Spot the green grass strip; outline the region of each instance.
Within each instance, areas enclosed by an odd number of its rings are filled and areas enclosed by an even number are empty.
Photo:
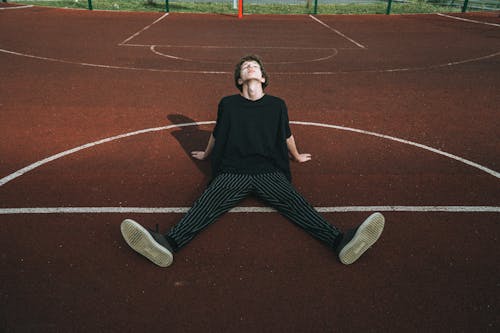
[[[92,0],[93,9],[100,10],[145,11],[151,11],[158,12],[165,11],[165,2],[162,0],[157,0],[149,2],[146,0]],[[318,4],[318,14],[386,14],[387,3],[383,2],[369,4]],[[169,7],[171,12],[236,14],[236,10],[232,8],[232,3],[204,3],[182,2],[170,2]],[[311,14],[314,8],[309,8],[304,4],[247,4],[244,8],[246,14]],[[393,2],[391,14],[416,13],[455,12],[461,9],[457,7],[442,6],[421,1],[409,3],[403,3]],[[88,0],[16,0],[17,3],[66,8],[71,8],[88,9]]]

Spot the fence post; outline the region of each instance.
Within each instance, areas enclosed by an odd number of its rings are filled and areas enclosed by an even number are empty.
[[[313,14],[316,15],[317,15],[318,9],[318,0],[315,0],[314,7],[314,9]]]
[[[165,0],[165,10],[168,14],[169,12],[169,0]]]
[[[238,3],[238,17],[239,19],[243,18],[244,12],[244,5],[243,0],[239,0]]]
[[[466,12],[468,5],[468,0],[464,0],[464,2],[462,8],[462,13]]]
[[[92,1],[93,0],[88,0],[88,8],[89,10],[93,10]]]
[[[393,0],[388,0],[388,3],[386,11],[386,15],[389,15],[391,11],[392,1]]]

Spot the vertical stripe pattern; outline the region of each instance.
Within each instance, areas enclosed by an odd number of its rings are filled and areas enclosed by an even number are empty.
[[[279,172],[262,174],[236,174],[224,173],[217,176],[193,205],[184,217],[168,233],[167,238],[173,239],[177,245],[176,251],[186,245],[200,232],[216,220],[220,216],[234,207],[242,200],[251,194],[256,196],[278,211],[284,216],[313,236],[333,248],[341,238],[341,232],[325,220],[295,189],[285,176]]]
[[[258,197],[269,205],[277,210],[284,216],[314,237],[325,243],[330,247],[334,247],[340,239],[342,235],[340,231],[324,219],[303,197],[286,178],[282,173],[272,173],[268,174],[263,174],[254,176],[256,186],[254,192]]]

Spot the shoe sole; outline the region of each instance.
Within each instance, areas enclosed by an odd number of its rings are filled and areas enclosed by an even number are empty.
[[[343,249],[340,251],[339,256],[340,261],[344,264],[349,265],[353,263],[359,259],[363,253],[367,251],[379,238],[382,233],[385,223],[385,219],[383,215],[379,213],[374,213],[367,218],[359,227],[351,241],[345,245]]]
[[[129,219],[127,219],[122,222],[120,227],[123,238],[131,248],[151,261],[155,264],[161,267],[167,267],[171,265],[173,261],[173,255],[169,250],[157,243],[148,231],[138,223]]]

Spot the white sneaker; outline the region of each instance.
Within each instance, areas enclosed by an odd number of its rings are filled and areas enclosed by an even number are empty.
[[[384,228],[385,220],[384,216],[380,213],[375,213],[371,215],[356,229],[352,238],[346,234],[339,247],[338,257],[343,264],[348,265],[353,263],[359,259],[363,253],[369,249],[379,238]]]
[[[167,267],[171,265],[173,261],[173,251],[170,245],[166,240],[164,236],[159,233],[153,231],[149,231],[136,222],[130,219],[126,219],[120,224],[121,232],[124,239],[131,248],[157,265],[161,267]]]

